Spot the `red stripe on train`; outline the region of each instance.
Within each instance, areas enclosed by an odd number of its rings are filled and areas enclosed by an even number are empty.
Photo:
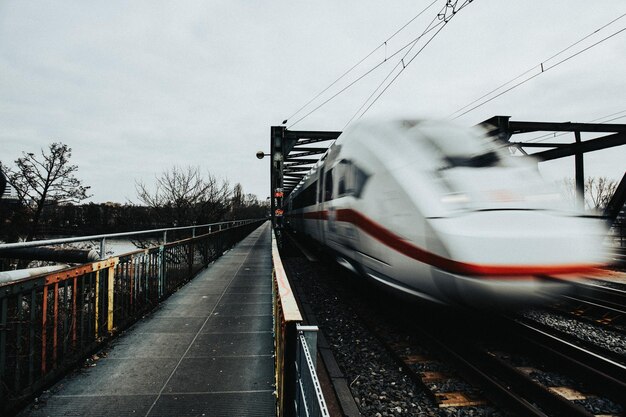
[[[575,264],[559,265],[487,265],[462,262],[449,259],[423,249],[405,240],[357,211],[350,209],[335,210],[335,220],[353,224],[360,229],[385,245],[408,257],[454,274],[490,277],[515,276],[521,278],[530,277],[538,275],[554,275],[585,274],[594,273],[600,265]],[[328,220],[328,211],[304,212],[303,217],[307,219]]]

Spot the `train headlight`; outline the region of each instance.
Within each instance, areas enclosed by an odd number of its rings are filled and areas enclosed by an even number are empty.
[[[454,193],[452,194],[448,194],[441,197],[441,202],[445,204],[455,204],[459,205],[468,203],[471,201],[470,196],[464,193]]]

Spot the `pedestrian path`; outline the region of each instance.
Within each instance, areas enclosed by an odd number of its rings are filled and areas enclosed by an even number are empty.
[[[153,313],[141,320],[114,341],[111,348],[95,364],[70,375],[56,385],[35,404],[23,411],[20,416],[208,416],[275,416],[272,321],[272,269],[270,224],[265,223],[159,306]]]

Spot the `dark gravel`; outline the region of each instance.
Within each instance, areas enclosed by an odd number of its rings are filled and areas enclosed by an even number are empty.
[[[597,325],[585,322],[557,313],[541,310],[529,310],[523,314],[523,317],[553,328],[568,334],[586,342],[596,345],[601,348],[609,350],[619,355],[623,356],[626,362],[626,335],[620,332],[601,327],[601,325]]]
[[[459,391],[479,395],[478,390],[455,376],[455,370],[445,361],[432,354],[417,340],[412,340],[406,325],[393,318],[393,311],[401,310],[403,302],[387,294],[374,285],[350,274],[334,264],[310,263],[300,256],[284,257],[283,261],[291,279],[295,282],[311,307],[332,349],[339,365],[350,384],[350,389],[363,416],[502,416],[502,412],[489,406],[438,408],[431,394]],[[536,309],[524,312],[526,318],[558,329],[626,356],[626,335],[588,323],[584,323],[562,315]],[[538,359],[524,355],[522,346],[513,347],[497,342],[491,350],[499,357],[517,367],[529,367],[537,369],[529,374],[537,382],[548,387],[570,387],[583,392],[590,392],[583,382],[575,381],[542,365]],[[371,331],[370,326],[386,340],[394,340],[407,345],[404,355],[423,355],[429,360],[411,365],[418,372],[443,372],[451,378],[425,384],[415,383],[397,363]],[[591,396],[587,399],[576,401],[593,414],[617,414],[625,412],[620,406],[607,399]],[[476,322],[469,319],[466,333],[491,339],[494,332],[487,329],[474,328]],[[417,308],[413,316],[416,321],[426,316],[426,321],[434,322],[439,314],[423,308]],[[362,317],[367,317],[367,326],[362,322]]]
[[[376,315],[379,308],[388,308],[391,304],[385,294],[378,302],[364,301],[364,293],[355,298],[353,293],[372,289],[369,283],[359,281],[336,267],[320,263],[312,264],[300,257],[284,257],[283,261],[290,277],[296,284],[310,305],[342,371],[351,382],[350,389],[363,416],[381,417],[386,416],[502,416],[502,413],[489,406],[481,407],[438,408],[429,391],[422,385],[414,382],[398,365],[385,348],[361,321],[358,315],[369,312]],[[464,382],[456,378],[429,384],[436,392],[477,391]],[[420,371],[454,372],[445,363],[436,360],[413,365]],[[416,349],[412,343],[406,354],[427,354],[426,350]],[[400,335],[387,323],[382,320],[381,325],[389,329],[389,334]]]
[[[336,359],[342,371],[350,382],[350,389],[363,416],[412,416],[417,415],[432,416],[447,415],[441,414],[427,392],[417,385],[404,374],[385,350],[362,324],[355,313],[342,298],[340,294],[329,288],[330,274],[329,270],[321,264],[311,264],[301,258],[285,258],[283,261],[291,279],[300,287],[300,292],[306,295],[306,299],[311,306],[321,329],[324,333],[332,349]]]

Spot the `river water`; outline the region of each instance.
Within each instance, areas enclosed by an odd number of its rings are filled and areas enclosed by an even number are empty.
[[[107,257],[112,256],[117,256],[138,250],[139,249],[130,239],[118,238],[111,239],[106,239],[106,253]],[[87,241],[85,242],[79,242],[70,244],[67,246],[83,249],[92,249],[98,252],[100,251],[100,241]],[[150,246],[154,246],[158,245],[158,242],[155,241],[149,242]]]

